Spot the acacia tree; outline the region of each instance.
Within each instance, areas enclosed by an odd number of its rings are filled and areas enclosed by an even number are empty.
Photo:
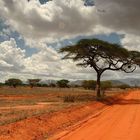
[[[12,78],[5,81],[6,86],[7,85],[12,86],[15,88],[19,85],[22,85],[22,81],[20,79]]]
[[[75,45],[70,46],[66,46],[60,49],[60,53],[65,53],[65,57],[64,55],[63,59],[71,59],[75,61],[78,61],[77,65],[86,67],[88,66],[92,68],[96,71],[97,75],[96,87],[97,93],[97,98],[100,98],[101,96],[100,89],[101,91],[101,86],[100,82],[102,74],[106,71],[108,70],[117,71],[121,70],[127,73],[130,73],[134,71],[138,64],[140,67],[140,52],[134,51],[129,51],[121,46],[117,44],[113,44],[108,42],[97,39],[82,39]]]

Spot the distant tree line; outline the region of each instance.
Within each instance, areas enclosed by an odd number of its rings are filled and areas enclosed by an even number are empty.
[[[82,83],[82,87],[86,89],[91,89],[95,90],[96,88],[96,81],[92,80],[84,80]],[[110,82],[112,81],[101,81],[101,88],[102,90],[106,90],[113,87],[112,83]]]
[[[70,82],[69,81],[65,79],[59,80],[55,83],[50,83],[48,84],[39,82],[42,80],[40,79],[28,79],[26,83],[25,84],[22,80],[14,78],[11,78],[7,80],[6,79],[5,83],[1,83],[1,86],[4,85],[10,86],[16,88],[18,86],[30,86],[31,88],[36,87],[53,87],[51,88],[55,87],[64,88],[68,88],[71,86],[67,84]]]
[[[82,85],[71,85],[69,80],[65,79],[59,80],[55,82],[56,83],[51,82],[47,84],[48,83],[41,83],[41,79],[28,79],[26,83],[25,84],[22,80],[14,78],[11,78],[7,80],[6,79],[5,83],[0,83],[0,86],[6,85],[12,87],[16,88],[18,86],[30,86],[31,88],[36,87],[50,87],[55,88],[53,87],[64,88],[83,88],[87,90],[96,90],[96,81],[94,80],[82,80],[84,81],[80,84]],[[114,85],[113,85],[111,81],[107,80],[109,81],[101,81],[101,90],[104,91],[105,91],[111,88],[116,88],[125,89],[130,88],[130,86],[126,84]]]

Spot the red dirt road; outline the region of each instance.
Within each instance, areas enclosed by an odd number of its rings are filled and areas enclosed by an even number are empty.
[[[76,128],[70,130],[65,133],[63,133],[54,138],[51,139],[56,140],[140,140],[140,91],[139,90],[131,92],[120,101],[113,105],[107,107],[98,114],[97,114],[91,118],[86,122],[82,123],[81,125]]]

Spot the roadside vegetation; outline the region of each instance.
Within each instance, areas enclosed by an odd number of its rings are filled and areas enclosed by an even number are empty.
[[[85,104],[89,102],[97,100],[96,99],[96,97],[95,90],[91,89],[85,89],[82,87],[74,88],[68,87],[70,88],[66,88],[54,87],[56,88],[48,87],[40,87],[36,86],[32,88],[29,86],[22,85],[24,86],[18,86],[14,88],[10,86],[2,86],[0,89],[0,125],[3,125],[18,121],[24,119],[34,116],[38,116],[42,114],[50,113],[56,111],[72,106]],[[119,90],[115,90],[111,89],[106,91],[106,96],[112,96],[116,95],[121,92],[125,91],[120,89]]]

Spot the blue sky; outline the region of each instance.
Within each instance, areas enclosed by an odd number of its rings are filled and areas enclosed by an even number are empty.
[[[107,41],[111,43],[121,44],[120,40],[124,37],[123,33],[122,35],[114,33],[112,33],[107,35],[103,34],[94,35],[84,36],[78,36],[74,38],[68,39],[67,39],[60,41],[52,43],[48,43],[47,45],[56,49],[57,50],[58,50],[62,47],[73,44],[77,44],[76,43],[78,40],[87,38],[88,39],[96,38],[102,40]],[[59,44],[59,45],[56,44],[60,43]]]
[[[36,48],[32,48],[25,44],[25,43],[24,39],[20,37],[20,33],[16,32],[18,31],[13,31],[9,29],[11,28],[10,27],[6,25],[4,21],[1,19],[0,20],[0,32],[3,32],[3,30],[9,30],[11,31],[7,33],[4,33],[4,35],[1,35],[0,38],[0,42],[2,42],[11,39],[9,38],[14,38],[17,44],[17,48],[18,47],[22,49],[25,49],[26,51],[26,56],[31,56],[33,54],[38,52]]]
[[[96,74],[93,69],[89,69],[77,68],[73,62],[69,61],[62,61],[61,56],[58,52],[59,48],[67,45],[76,43],[79,40],[85,38],[96,38],[107,41],[113,43],[117,43],[128,49],[133,50],[140,50],[140,45],[139,28],[140,30],[139,11],[138,2],[134,0],[133,4],[128,0],[125,4],[121,1],[109,0],[106,2],[102,0],[70,0],[72,1],[64,0],[54,0],[47,2],[47,0],[30,0],[29,2],[25,0],[17,1],[19,0],[11,0],[10,4],[7,0],[0,0],[1,7],[0,8],[0,45],[1,49],[0,54],[1,61],[0,62],[1,67],[0,70],[0,74],[3,80],[12,77],[18,77],[22,79],[32,78],[53,79],[60,79],[64,78],[71,79],[96,79]],[[118,79],[122,78],[122,74],[126,78],[132,77],[137,79],[139,76],[139,70],[136,70],[135,73],[128,75],[120,72],[116,73],[108,72],[104,74],[103,79]],[[131,7],[131,11],[127,9],[130,9],[127,7]]]

